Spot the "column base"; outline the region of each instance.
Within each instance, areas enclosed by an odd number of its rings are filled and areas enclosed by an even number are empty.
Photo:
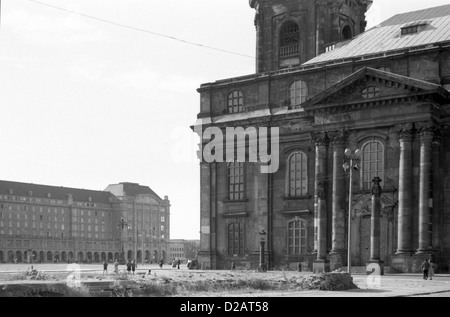
[[[343,268],[347,260],[346,258],[347,256],[345,251],[332,251],[327,257],[330,263],[330,270],[333,271]]]
[[[313,263],[313,272],[316,274],[324,273],[326,272],[330,272],[330,262],[326,260],[315,260]]]
[[[392,261],[390,266],[395,270],[402,273],[412,273],[412,254],[404,253],[397,253],[392,256]]]
[[[198,260],[198,266],[203,270],[208,270],[215,269],[215,261],[213,252],[209,251],[199,251],[198,254],[197,258]]]
[[[366,269],[367,275],[372,275],[372,274],[377,276],[382,275],[384,275],[384,262],[380,260],[370,260],[366,262]]]

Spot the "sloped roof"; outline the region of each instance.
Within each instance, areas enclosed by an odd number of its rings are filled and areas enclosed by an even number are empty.
[[[121,182],[123,183],[109,185],[105,190],[106,191],[111,191],[114,195],[121,196],[128,196],[135,197],[142,194],[149,194],[153,196],[160,201],[162,201],[162,200],[149,186],[145,186],[135,183],[125,182]]]
[[[83,202],[94,202],[107,204],[111,202],[110,199],[115,197],[111,193],[102,191],[82,189],[62,187],[25,183],[0,180],[0,194],[9,195],[12,189],[12,195],[17,196],[30,196],[30,191],[32,197],[45,198],[60,200],[67,200],[70,193],[74,201]],[[50,198],[48,195],[50,192]]]
[[[335,49],[320,55],[306,62],[303,65],[326,63],[334,61],[391,52],[406,49],[423,47],[428,45],[450,41],[450,5],[445,5],[422,10],[396,15],[382,23],[357,36],[352,40],[342,43],[338,43]],[[414,34],[402,35],[401,29],[408,26],[414,25],[416,22],[427,23],[419,32]]]

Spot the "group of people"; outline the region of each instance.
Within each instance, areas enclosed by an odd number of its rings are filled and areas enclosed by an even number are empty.
[[[432,260],[430,259],[428,260],[424,260],[421,266],[421,268],[423,272],[423,279],[426,280],[429,278],[431,280],[433,279],[435,266]]]
[[[129,259],[126,264],[127,273],[130,274],[135,274],[135,271],[137,267],[136,261],[134,260],[130,261]],[[103,261],[103,275],[108,274],[108,263],[105,261]],[[119,262],[116,258],[116,260],[114,263],[114,270],[113,272],[118,274],[119,272]]]

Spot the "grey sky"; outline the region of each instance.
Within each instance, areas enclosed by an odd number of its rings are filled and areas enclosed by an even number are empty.
[[[195,154],[197,140],[188,127],[194,123],[199,109],[199,96],[196,90],[202,83],[254,73],[254,59],[242,55],[254,56],[255,47],[254,13],[246,0],[38,0],[44,3],[98,18],[94,19],[45,6],[29,0],[2,0],[2,15],[0,35],[0,94],[2,99],[0,134],[2,153],[0,157],[1,179],[41,184],[102,190],[109,184],[125,181],[148,185],[161,196],[168,195],[172,203],[171,226],[171,238],[199,239],[199,169]],[[447,1],[376,0],[368,15],[370,27],[396,14],[450,3]],[[155,33],[176,37],[184,42],[157,35]],[[97,19],[103,19],[117,24],[102,22]],[[217,48],[217,50],[199,46],[195,44]],[[232,51],[238,54],[227,53],[220,50]]]

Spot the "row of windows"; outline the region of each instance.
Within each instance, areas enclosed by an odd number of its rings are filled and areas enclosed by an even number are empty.
[[[362,186],[362,190],[370,190],[372,186],[372,181],[375,177],[379,177],[384,181],[384,147],[382,143],[378,141],[371,141],[363,145],[362,150],[361,166]],[[287,171],[288,193],[289,197],[300,197],[308,195],[308,159],[305,153],[299,151],[291,154],[288,158]],[[240,162],[232,162],[228,164],[228,200],[241,200],[245,199],[245,178],[244,163]]]
[[[307,254],[307,236],[306,221],[302,220],[293,220],[287,224],[287,246],[286,250],[288,255],[303,255]],[[229,255],[243,255],[245,251],[244,246],[244,228],[243,224],[235,222],[228,225],[228,244],[227,246]]]
[[[308,96],[308,91],[307,82],[299,80],[292,83],[289,88],[289,94],[290,106],[293,107],[299,106],[307,100]],[[228,105],[227,109],[229,114],[240,113],[244,111],[244,97],[241,91],[236,90],[231,92],[228,96],[228,101],[227,105]]]
[[[19,196],[5,195],[0,195],[0,200],[10,200],[27,202],[31,202],[47,204],[55,204],[60,205],[64,204],[64,201],[60,200],[42,198],[32,197]],[[75,206],[84,207],[96,207],[108,208],[110,207],[106,204],[99,204],[88,202],[90,203],[82,202],[74,202]],[[30,190],[29,195],[30,196],[34,195],[33,194]],[[51,197],[51,194],[49,192],[48,197]],[[91,199],[93,198],[89,197],[89,201],[93,200]],[[11,189],[10,191],[11,195],[13,192]]]

